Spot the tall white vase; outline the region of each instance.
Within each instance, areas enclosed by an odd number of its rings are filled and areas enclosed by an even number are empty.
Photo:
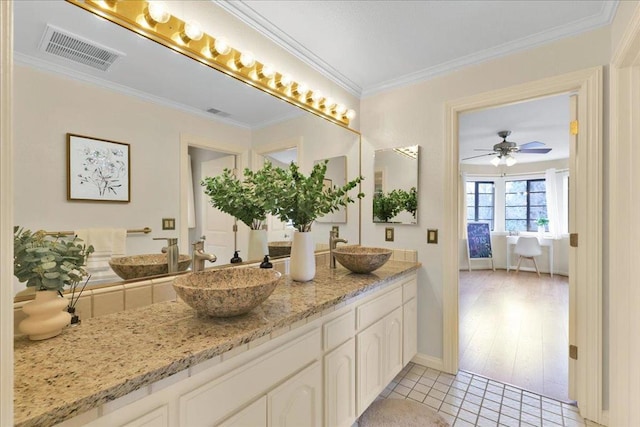
[[[32,340],[42,340],[53,337],[61,333],[62,329],[70,323],[71,316],[68,312],[64,310],[68,304],[68,300],[59,296],[57,291],[49,290],[44,291],[37,291],[35,294],[35,299],[23,306],[23,312],[29,316],[19,323],[18,329]]]
[[[262,261],[263,257],[268,254],[267,235],[267,230],[250,230],[249,241],[249,247],[246,261]]]
[[[314,242],[312,234],[309,232],[304,232],[294,231],[290,260],[290,276],[295,281],[304,282],[312,280],[315,275],[315,263]]]

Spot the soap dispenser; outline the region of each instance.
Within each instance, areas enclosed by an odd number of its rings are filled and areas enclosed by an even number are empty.
[[[242,258],[239,257],[238,251],[237,249],[234,253],[233,257],[230,261],[230,263],[234,264],[236,263],[240,263],[242,262]]]
[[[273,268],[273,264],[269,261],[269,256],[267,255],[265,255],[263,261],[260,265],[260,268],[266,269],[271,268]]]

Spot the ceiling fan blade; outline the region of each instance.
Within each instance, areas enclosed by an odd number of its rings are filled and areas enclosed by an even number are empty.
[[[482,157],[493,155],[496,153],[485,153],[487,154],[483,154],[466,158],[461,159],[462,161]]]
[[[526,149],[541,148],[545,146],[546,145],[542,142],[538,141],[533,141],[528,143],[522,144],[519,147],[521,152],[523,150],[521,149]]]
[[[534,148],[530,149],[522,149],[518,150],[518,153],[522,153],[539,154],[545,154],[551,151],[553,149],[549,148]]]
[[[474,149],[474,151],[488,151],[495,152],[495,150],[491,149]]]

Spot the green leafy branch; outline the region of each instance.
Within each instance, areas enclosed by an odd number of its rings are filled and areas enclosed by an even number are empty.
[[[14,274],[20,282],[26,282],[27,287],[35,287],[39,290],[51,290],[62,291],[65,285],[75,286],[88,274],[84,268],[88,256],[95,251],[92,245],[88,246],[78,243],[80,239],[75,238],[70,241],[48,236],[42,230],[35,232],[14,226]]]

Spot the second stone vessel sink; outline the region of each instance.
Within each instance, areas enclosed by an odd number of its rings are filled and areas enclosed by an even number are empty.
[[[141,255],[136,255],[112,258],[108,263],[118,276],[125,280],[158,275],[168,274],[167,254],[143,254]],[[191,256],[185,254],[179,255],[178,264],[178,271],[185,271],[189,266],[191,262]]]
[[[384,248],[371,247],[353,246],[339,246],[333,250],[333,254],[338,262],[346,268],[355,273],[369,273],[379,268],[387,262],[391,256],[392,250]]]
[[[227,269],[201,271],[176,277],[173,282],[173,286],[180,298],[200,314],[216,317],[228,317],[240,315],[249,312],[268,298],[275,289],[281,277],[281,273],[272,269],[246,268],[225,268]]]

